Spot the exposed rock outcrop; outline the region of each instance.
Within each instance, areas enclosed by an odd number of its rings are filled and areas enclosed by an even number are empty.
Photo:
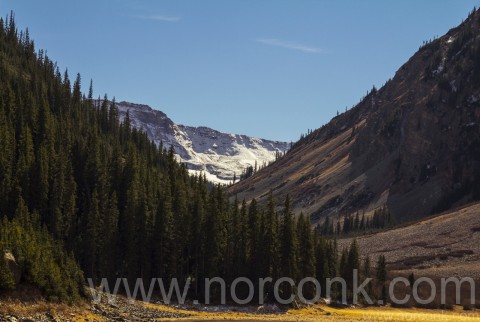
[[[451,30],[444,36],[423,45],[415,55],[411,57],[381,89],[373,89],[352,109],[338,116],[300,141],[280,160],[249,178],[228,189],[232,195],[237,195],[239,200],[256,198],[261,202],[265,202],[270,188],[280,202],[288,192],[291,197],[294,209],[309,214],[314,222],[321,221],[328,216],[337,218],[358,211],[371,212],[378,207],[386,205],[399,222],[423,217],[459,206],[480,199],[480,82],[480,11],[476,10],[461,25]]]
[[[7,264],[8,269],[12,272],[16,286],[20,283],[22,274],[21,273],[21,269],[16,260],[14,256],[10,251],[7,250],[3,252],[3,257]]]

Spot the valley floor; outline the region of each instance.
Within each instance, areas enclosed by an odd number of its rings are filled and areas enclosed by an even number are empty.
[[[321,305],[312,306],[298,310],[292,309],[275,313],[255,313],[255,308],[250,308],[252,312],[240,312],[229,307],[229,311],[216,312],[185,309],[161,304],[148,304],[141,302],[129,304],[122,300],[113,305],[102,304],[98,305],[83,305],[72,307],[65,305],[38,302],[34,304],[22,304],[18,302],[0,301],[0,322],[27,321],[169,321],[178,320],[187,322],[202,321],[343,321],[388,321],[399,322],[416,321],[420,322],[441,321],[480,321],[480,310],[464,311],[459,307],[449,311],[414,309],[398,309],[387,307],[377,308],[355,308],[339,309]],[[224,307],[216,307],[221,311]]]

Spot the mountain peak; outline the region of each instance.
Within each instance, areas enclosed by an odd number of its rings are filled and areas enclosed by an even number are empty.
[[[266,165],[275,159],[276,154],[285,152],[289,149],[290,143],[255,138],[245,135],[223,133],[205,126],[188,126],[174,123],[166,114],[147,105],[125,102],[121,102],[117,104],[121,121],[123,120],[128,110],[132,125],[137,128],[146,132],[150,139],[158,145],[162,143],[165,148],[173,147],[180,161],[186,164],[191,174],[205,173],[208,180],[216,183],[227,184],[232,182],[234,177],[239,178],[243,171],[249,167]]]

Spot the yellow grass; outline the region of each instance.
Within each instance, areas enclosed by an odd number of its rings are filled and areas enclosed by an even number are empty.
[[[412,321],[419,322],[442,321],[480,321],[480,313],[472,311],[459,312],[434,310],[408,309],[379,308],[365,309],[341,309],[325,308],[325,311],[330,313],[341,321],[347,318],[345,321],[390,321],[401,322]]]
[[[19,301],[3,300],[0,303],[0,317],[9,315],[30,316],[34,316],[38,314],[42,314],[49,313],[55,317],[59,316],[66,317],[71,321],[77,322],[88,321],[97,321],[101,322],[105,321],[105,318],[94,314],[87,309],[87,305],[85,303],[79,305],[71,306],[64,304],[52,303],[43,301],[39,301],[30,303],[23,303]]]
[[[374,308],[360,308],[338,309],[322,305],[312,306],[300,309],[290,309],[287,313],[277,314],[259,314],[239,312],[206,312],[181,309],[166,305],[136,302],[151,309],[167,312],[187,314],[191,316],[180,319],[161,319],[157,321],[174,321],[178,320],[186,322],[219,320],[224,321],[249,321],[253,322],[260,321],[313,321],[354,322],[358,321],[371,322],[379,321],[400,322],[462,321],[469,322],[480,322],[480,311],[464,311],[459,307],[455,310],[449,311],[418,309],[397,309],[388,307]],[[106,321],[104,317],[96,315],[89,311],[87,305],[71,306],[41,302],[28,304],[24,304],[16,302],[0,303],[0,316],[15,314],[27,316],[49,312],[54,316],[61,312],[63,317],[68,317],[69,321],[79,322],[84,321]]]
[[[238,312],[205,312],[182,310],[163,305],[145,304],[149,307],[159,309],[165,311],[191,314],[192,316],[181,319],[161,319],[161,321],[181,320],[186,321],[208,321],[206,320],[238,321],[342,321],[348,322],[363,321],[420,322],[443,321],[458,321],[473,322],[480,321],[480,311],[452,311],[430,310],[414,309],[376,308],[337,309],[325,306],[313,306],[301,309],[292,309],[284,314],[257,314]]]

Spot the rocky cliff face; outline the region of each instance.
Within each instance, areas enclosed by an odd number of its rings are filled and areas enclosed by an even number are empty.
[[[282,159],[248,179],[232,187],[230,192],[249,199],[256,197],[262,201],[269,189],[273,189],[276,197],[283,198],[287,193],[291,194],[295,210],[311,214],[313,221],[319,221],[328,215],[337,217],[359,210],[369,212],[385,203],[399,221],[421,217],[480,199],[480,72],[480,11],[471,14],[465,22],[450,31],[444,36],[425,45],[406,63],[396,72],[395,77],[378,90],[374,89],[354,108],[339,116],[301,141]]]
[[[246,167],[258,165],[259,167],[274,160],[277,152],[284,153],[291,146],[285,142],[281,142],[255,138],[244,135],[229,134],[220,132],[207,127],[194,127],[176,124],[164,113],[145,105],[122,102],[117,104],[121,121],[128,111],[133,126],[146,132],[151,139],[157,144],[162,143],[165,148],[173,147],[178,156],[180,161],[186,163],[191,173],[205,173],[209,181],[228,184],[233,180],[234,176],[238,179]]]

